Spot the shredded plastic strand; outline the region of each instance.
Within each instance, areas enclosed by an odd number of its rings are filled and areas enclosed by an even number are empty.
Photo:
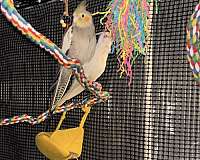
[[[133,76],[132,66],[134,65],[137,59],[141,54],[145,55],[146,48],[148,47],[146,40],[150,35],[148,28],[149,23],[148,22],[150,14],[150,1],[144,0],[112,0],[109,5],[107,13],[105,15],[101,20],[101,23],[106,17],[107,19],[105,24],[105,28],[111,32],[114,40],[115,40],[115,45],[113,45],[112,52],[116,51],[118,63],[119,63],[119,67],[118,71],[120,72],[120,76],[126,75],[129,79],[129,87],[131,83]]]

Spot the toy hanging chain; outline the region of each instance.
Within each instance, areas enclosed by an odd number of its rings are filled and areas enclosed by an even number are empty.
[[[57,46],[43,35],[35,30],[17,11],[14,6],[13,0],[0,0],[1,7],[1,11],[12,25],[16,27],[19,30],[29,39],[36,44],[43,48],[48,52],[62,65],[67,68],[71,68],[76,77],[81,84],[91,92],[97,97],[90,100],[85,99],[84,101],[75,103],[72,103],[67,106],[63,106],[59,107],[56,111],[51,111],[53,114],[58,113],[60,113],[71,109],[80,107],[80,105],[85,105],[83,104],[91,105],[105,101],[109,98],[109,93],[107,92],[103,92],[100,84],[96,82],[87,80],[86,78],[82,67],[77,59],[73,59],[65,55],[58,46]],[[25,114],[21,116],[17,116],[0,121],[0,125],[5,125],[14,124],[22,122],[27,122],[34,125],[34,124],[38,124],[45,120],[48,116],[50,111],[47,111],[46,112],[42,114],[36,118],[34,118]]]

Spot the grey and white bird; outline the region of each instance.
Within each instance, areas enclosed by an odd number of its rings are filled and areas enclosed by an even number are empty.
[[[96,44],[96,38],[95,29],[91,13],[90,12],[86,10],[86,1],[82,1],[75,10],[73,14],[73,21],[72,25],[68,30],[64,36],[63,41],[62,47],[62,51],[72,58],[75,58],[80,60],[82,66],[83,65],[90,61],[93,56],[95,52]],[[58,104],[58,103],[64,94],[67,88],[72,74],[72,70],[71,69],[67,69],[62,66],[60,69],[59,74],[54,94],[54,96],[52,104],[51,111],[55,109]]]
[[[106,67],[106,64],[108,56],[111,50],[112,40],[111,36],[109,32],[102,32],[100,36],[97,44],[94,56],[91,59],[91,60],[83,65],[84,72],[88,80],[92,80],[94,81],[102,75]],[[69,89],[61,99],[61,100],[58,101],[57,105],[60,106],[68,100],[76,96],[86,89],[81,85],[77,79],[75,79]]]

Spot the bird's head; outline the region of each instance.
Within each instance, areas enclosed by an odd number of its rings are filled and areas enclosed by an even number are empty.
[[[86,2],[84,1],[80,3],[76,9],[73,14],[73,24],[78,27],[81,28],[86,28],[92,25],[93,23],[92,17],[91,13],[86,10]]]

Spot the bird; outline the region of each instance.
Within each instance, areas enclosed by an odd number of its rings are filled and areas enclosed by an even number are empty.
[[[107,61],[108,55],[111,51],[112,39],[110,32],[102,32],[99,37],[99,38],[95,51],[94,55],[89,62],[88,62],[83,65],[83,69],[87,79],[94,81],[102,75],[105,70]],[[72,84],[69,89],[59,101],[58,101],[57,105],[59,106],[63,105],[66,101],[76,96],[86,89],[81,85],[77,79],[73,79],[75,80],[72,83]]]
[[[72,58],[75,58],[79,60],[82,66],[83,65],[90,61],[93,56],[95,52],[96,44],[96,38],[95,27],[93,21],[92,15],[91,14],[86,8],[86,2],[82,1],[73,12],[73,20],[72,24],[64,35],[62,45],[62,51],[67,55]],[[56,87],[54,93],[51,109],[51,111],[55,109],[59,100],[61,99],[65,92],[69,84],[71,76],[72,76],[72,69],[68,69],[62,66],[61,66],[59,71],[59,75],[58,79],[56,83]]]

